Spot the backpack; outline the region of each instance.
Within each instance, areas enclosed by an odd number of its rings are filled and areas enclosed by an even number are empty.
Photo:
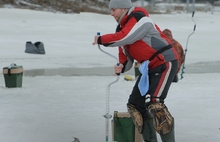
[[[173,81],[174,82],[178,82],[178,72],[179,72],[182,65],[185,59],[184,51],[180,43],[173,38],[171,30],[167,29],[164,29],[162,32],[170,39],[172,46],[176,51],[178,55],[179,59],[178,60],[178,66],[177,73]]]

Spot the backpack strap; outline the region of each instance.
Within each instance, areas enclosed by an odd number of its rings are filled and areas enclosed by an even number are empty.
[[[172,48],[172,45],[169,44],[169,45],[162,48],[158,50],[153,54],[149,60],[150,61],[153,59],[159,54],[167,50]]]

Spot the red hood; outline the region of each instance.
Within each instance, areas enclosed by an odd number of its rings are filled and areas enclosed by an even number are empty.
[[[140,11],[144,13],[145,15],[149,17],[149,15],[147,11],[145,9],[144,11],[142,7],[135,7],[135,9],[131,12],[135,12]]]
[[[134,9],[130,14],[134,12],[143,12],[146,16],[150,17],[149,16],[148,12],[141,7],[135,7]],[[130,15],[126,14],[121,21],[120,25],[122,26],[120,27],[124,27],[125,23],[126,24],[128,16]]]

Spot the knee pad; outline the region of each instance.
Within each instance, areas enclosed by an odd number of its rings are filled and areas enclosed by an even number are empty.
[[[127,107],[128,111],[131,116],[131,117],[136,128],[138,129],[139,133],[141,133],[142,135],[143,131],[143,118],[140,112],[140,111],[137,110],[135,106],[129,103],[128,102]]]
[[[165,134],[169,133],[172,129],[174,124],[173,125],[173,121],[174,121],[172,116],[168,110],[165,104],[159,103],[153,103],[149,105],[148,108],[149,113],[152,115],[153,119],[153,124],[156,131],[160,134]]]

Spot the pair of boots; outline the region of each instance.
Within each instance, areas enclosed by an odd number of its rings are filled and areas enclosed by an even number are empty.
[[[143,131],[142,135],[144,142],[157,142],[157,137],[156,132],[153,125],[153,119],[147,119],[149,120],[145,120],[143,125],[144,125]],[[175,142],[174,129],[174,124],[173,126],[173,127],[171,131],[167,134],[163,135],[162,134],[160,135],[162,142]],[[174,123],[174,119],[173,122]]]

